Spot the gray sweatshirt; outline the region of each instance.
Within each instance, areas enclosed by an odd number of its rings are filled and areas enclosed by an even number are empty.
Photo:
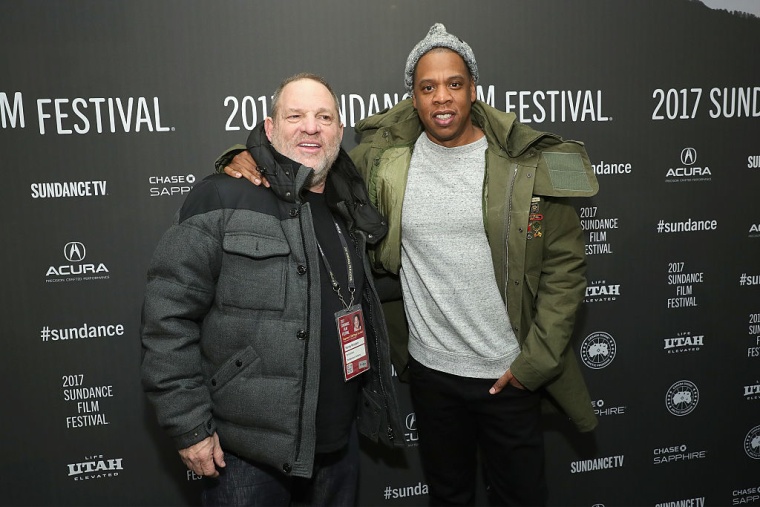
[[[475,378],[500,378],[509,367],[520,351],[496,283],[489,245],[485,233],[482,215],[482,196],[485,167],[486,137],[462,147],[447,148],[434,143],[423,133],[416,142],[412,157],[403,205],[402,222],[401,282],[410,329],[409,352],[418,361],[429,368],[456,375]]]

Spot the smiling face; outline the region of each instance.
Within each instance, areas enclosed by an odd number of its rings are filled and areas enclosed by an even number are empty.
[[[315,172],[311,182],[311,191],[322,192],[329,169],[338,157],[343,130],[334,96],[322,83],[309,78],[303,78],[288,83],[281,89],[273,111],[273,116],[265,119],[265,131],[272,145],[278,152],[303,165],[312,168]]]
[[[471,123],[471,107],[476,98],[476,88],[467,66],[461,56],[455,52],[445,48],[434,48],[419,59],[415,71],[412,98],[427,135],[431,141],[446,147],[461,146],[476,141],[480,136],[480,131]]]

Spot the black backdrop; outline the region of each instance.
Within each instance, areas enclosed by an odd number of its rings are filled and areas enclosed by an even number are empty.
[[[585,141],[602,186],[596,197],[575,202],[587,236],[589,288],[576,331],[576,344],[601,424],[592,435],[578,435],[562,419],[545,421],[551,505],[760,505],[760,206],[757,199],[760,179],[760,19],[685,0],[614,2],[597,0],[377,1],[38,1],[7,0],[0,5],[0,149],[4,181],[1,187],[4,279],[1,374],[4,381],[0,481],[3,505],[197,505],[200,481],[185,470],[144,399],[139,382],[139,317],[147,264],[153,249],[193,182],[211,172],[213,159],[227,146],[245,140],[246,130],[267,114],[270,95],[281,78],[305,70],[325,75],[342,99],[348,149],[357,143],[350,126],[403,96],[403,68],[407,53],[436,21],[471,44],[480,66],[480,97],[538,129]],[[400,386],[411,448],[393,454],[363,443],[360,501],[361,505],[421,505],[427,500],[414,444],[418,439],[406,386]]]

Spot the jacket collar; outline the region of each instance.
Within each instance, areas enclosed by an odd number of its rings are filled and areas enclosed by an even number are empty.
[[[504,113],[477,99],[472,106],[472,121],[482,129],[486,135],[490,144],[497,145],[512,157],[520,156],[539,140],[543,137],[548,136],[557,137],[552,135],[525,127],[519,129],[515,113]],[[367,132],[382,128],[386,129],[389,135],[387,139],[388,143],[408,144],[413,143],[422,132],[422,124],[411,99],[405,99],[393,107],[363,120],[357,124],[356,129],[359,133]]]
[[[330,168],[326,182],[325,195],[328,205],[334,210],[342,214],[350,222],[349,227],[354,227],[367,233],[367,242],[373,244],[383,238],[387,232],[387,224],[384,218],[370,202],[364,181],[348,155],[341,146],[336,162]],[[300,204],[303,200],[302,193],[306,190],[314,172],[312,168],[306,167],[276,151],[267,138],[264,129],[264,123],[260,122],[250,133],[246,145],[261,172],[269,181],[272,191],[283,201]]]
[[[298,163],[279,153],[273,148],[265,134],[264,123],[260,122],[250,133],[246,144],[247,148],[256,162],[259,170],[267,179],[273,192],[283,201],[295,203],[300,201],[300,194],[304,189],[312,174],[313,170]]]

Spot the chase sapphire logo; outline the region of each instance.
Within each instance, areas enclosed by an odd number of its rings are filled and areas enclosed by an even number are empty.
[[[80,242],[70,242],[65,245],[64,250],[64,255],[66,259],[70,262],[79,262],[83,261],[86,256],[86,250],[84,244]]]
[[[666,396],[666,407],[671,414],[679,417],[687,415],[694,411],[699,401],[699,391],[696,385],[690,381],[686,380],[680,380],[672,385],[668,390]]]

